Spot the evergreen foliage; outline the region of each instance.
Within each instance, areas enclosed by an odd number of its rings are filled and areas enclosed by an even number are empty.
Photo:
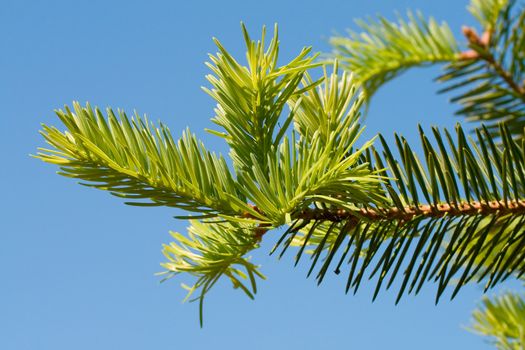
[[[332,39],[337,60],[323,67],[324,75],[316,81],[309,72],[321,65],[308,47],[283,66],[278,64],[279,43],[276,29],[268,45],[264,28],[261,40],[254,41],[243,26],[247,65],[232,56],[217,39],[218,53],[210,56],[207,94],[217,101],[213,122],[220,128],[209,132],[224,139],[230,147],[231,168],[223,156],[212,153],[188,130],[176,141],[164,124],[157,127],[141,116],[128,117],[124,112],[102,111],[77,104],[56,112],[67,130],[44,125],[41,133],[52,148],[39,150],[38,159],[60,166],[60,174],[82,180],[83,184],[105,190],[133,205],[178,207],[189,212],[190,225],[187,235],[172,232],[173,242],[164,245],[166,279],[185,272],[195,277],[195,284],[184,288],[199,301],[201,320],[204,297],[223,275],[252,299],[257,290],[257,278],[265,278],[248,255],[264,239],[272,239],[270,230],[284,226],[288,228],[273,248],[283,254],[295,246],[297,264],[306,252],[312,259],[308,276],[315,270],[318,283],[330,272],[346,275],[346,291],[357,291],[364,279],[375,279],[374,299],[382,288],[398,287],[397,300],[431,282],[436,283],[436,301],[449,289],[453,298],[467,282],[484,283],[486,290],[511,277],[521,277],[525,272],[525,139],[523,133],[525,106],[524,67],[525,37],[523,26],[525,13],[514,1],[492,0],[473,0],[469,9],[480,22],[485,34],[480,38],[471,27],[464,30],[469,46],[463,52],[447,25],[417,14],[396,23],[383,19],[358,22],[363,32]],[[450,81],[446,91],[458,90],[459,113],[470,120],[487,121],[468,136],[459,123],[453,131],[434,128],[428,133],[420,128],[420,152],[403,137],[395,134],[395,148],[388,144],[382,134],[370,140],[362,140],[361,110],[380,86],[412,67],[444,62],[448,64],[439,81]],[[474,330],[488,334],[501,334],[492,314],[509,312],[509,304],[520,304],[519,300],[485,302],[486,311],[476,312]]]

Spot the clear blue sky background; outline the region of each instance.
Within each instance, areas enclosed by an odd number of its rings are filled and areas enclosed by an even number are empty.
[[[164,208],[132,208],[104,192],[86,188],[55,174],[55,168],[28,157],[44,144],[38,133],[40,123],[58,124],[53,111],[74,100],[139,112],[166,123],[176,136],[188,125],[213,149],[227,152],[221,141],[202,130],[210,125],[214,102],[199,89],[205,84],[207,53],[216,52],[211,38],[216,35],[235,55],[244,57],[239,22],[243,20],[256,38],[262,25],[279,23],[283,62],[308,44],[318,51],[328,51],[327,37],[353,25],[352,19],[380,13],[392,18],[395,10],[418,9],[441,20],[447,20],[459,38],[461,24],[475,24],[465,9],[467,0],[423,1],[262,1],[56,1],[1,0],[0,5],[0,127],[2,199],[0,203],[0,349],[12,350],[68,349],[294,349],[491,349],[483,340],[461,329],[470,322],[470,313],[482,294],[480,287],[468,287],[452,302],[445,300],[434,306],[434,286],[428,285],[418,297],[409,296],[394,307],[394,293],[384,293],[372,304],[370,287],[365,287],[355,296],[343,294],[344,280],[334,277],[318,288],[313,280],[304,278],[306,264],[294,269],[290,257],[279,262],[267,254],[275,236],[268,235],[262,249],[253,254],[269,278],[262,283],[255,303],[221,282],[207,299],[205,329],[199,329],[196,304],[181,304],[184,293],[176,279],[161,285],[155,272],[161,271],[161,243],[169,241],[168,230],[184,231],[186,224],[170,218],[175,212]],[[434,94],[438,87],[430,80],[438,74],[437,68],[412,71],[381,89],[373,102],[367,121],[367,137],[381,131],[391,136],[394,130],[416,141],[416,123],[451,127],[457,120],[446,96]]]

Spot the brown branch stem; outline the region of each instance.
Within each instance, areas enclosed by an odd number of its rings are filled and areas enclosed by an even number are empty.
[[[516,82],[513,79],[509,72],[506,71],[495,59],[493,55],[489,52],[488,54],[479,56],[481,59],[488,63],[489,66],[493,68],[498,75],[504,80],[511,89],[519,95],[521,99],[525,102],[525,87],[520,85]]]
[[[384,209],[372,209],[362,208],[356,211],[341,209],[328,209],[306,208],[293,214],[293,220],[320,221],[340,222],[343,221],[353,221],[356,223],[363,219],[369,221],[396,220],[407,222],[412,220],[417,217],[422,218],[430,218],[472,216],[481,214],[503,216],[509,214],[525,214],[525,200],[519,200],[497,201],[478,201],[464,202],[457,204],[443,204],[431,205],[407,206],[401,209],[396,207]],[[255,230],[256,237],[260,240],[270,227],[268,224],[259,224]],[[244,217],[257,218],[248,213],[245,213]],[[256,211],[261,212],[256,206],[252,206]]]
[[[296,214],[293,218],[307,220],[315,220],[338,221],[348,220],[353,218],[373,220],[383,220],[387,219],[396,220],[409,221],[416,217],[420,217],[437,218],[447,216],[467,216],[483,214],[494,214],[500,216],[513,213],[514,214],[521,213],[525,214],[525,200],[512,200],[508,201],[497,201],[481,202],[477,201],[467,202],[463,202],[457,205],[445,204],[432,205],[408,206],[401,209],[394,207],[383,210],[377,209],[367,209],[363,208],[358,211],[351,211],[343,209],[321,209],[307,208]]]

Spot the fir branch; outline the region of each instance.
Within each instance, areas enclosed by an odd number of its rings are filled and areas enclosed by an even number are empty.
[[[262,276],[246,256],[269,230],[288,223],[289,227],[276,246],[283,246],[281,256],[291,246],[299,247],[296,264],[304,252],[311,252],[312,261],[308,274],[318,267],[317,279],[320,284],[333,263],[338,274],[345,262],[349,265],[346,289],[357,291],[365,275],[378,276],[374,299],[385,284],[388,290],[397,280],[399,285],[398,300],[406,293],[417,292],[429,281],[437,282],[437,300],[450,285],[453,278],[459,277],[452,298],[471,280],[485,281],[487,289],[511,276],[525,275],[525,143],[512,139],[517,130],[511,125],[497,125],[501,144],[496,144],[492,126],[475,130],[476,139],[466,137],[459,124],[454,133],[433,129],[433,141],[420,129],[423,157],[418,157],[405,138],[395,135],[397,153],[391,150],[384,137],[379,135],[382,147],[373,147],[374,139],[360,143],[359,109],[366,95],[358,95],[359,89],[349,74],[338,75],[336,62],[333,74],[313,82],[306,70],[316,66],[307,48],[285,66],[277,67],[278,40],[276,33],[267,50],[263,40],[254,42],[243,27],[247,49],[248,67],[242,66],[216,41],[220,52],[210,58],[213,75],[208,78],[213,87],[207,92],[218,101],[214,122],[224,128],[225,132],[214,132],[230,144],[235,176],[231,173],[224,159],[211,153],[187,131],[177,143],[164,125],[157,128],[138,115],[130,120],[122,111],[118,119],[110,109],[106,119],[100,111],[75,105],[75,113],[67,109],[57,113],[68,130],[63,132],[44,125],[42,134],[53,149],[42,149],[37,158],[61,166],[63,175],[81,179],[90,185],[145,205],[167,205],[198,213],[212,221],[193,221],[188,236],[174,234],[175,241],[164,247],[168,277],[186,272],[198,278],[188,293],[199,290],[201,317],[204,297],[223,274],[251,298],[255,292],[255,276]],[[410,66],[430,62],[430,55],[439,61],[439,54],[453,61],[460,58],[447,27],[409,15],[410,21],[392,24],[383,19],[364,28],[375,34],[371,37],[362,34],[356,46],[364,63],[379,56],[371,71],[356,71],[355,76],[369,95],[380,85]],[[444,79],[454,79],[474,73],[474,81],[489,78],[489,83],[458,98],[467,105],[464,114],[480,116],[478,106],[490,111],[489,118],[495,118],[490,103],[505,105],[502,111],[518,111],[512,118],[519,118],[523,105],[507,100],[509,89],[500,89],[502,72],[515,81],[523,71],[519,51],[510,64],[502,57],[493,60],[502,68],[495,81],[494,75],[479,75],[479,59],[458,62]],[[496,22],[495,33],[517,51],[525,41],[514,25],[508,40],[498,31],[505,19]],[[391,58],[386,53],[399,54],[399,65],[391,69],[383,63]],[[478,53],[493,45],[493,39],[477,39]],[[493,86],[503,95],[490,96]],[[290,105],[290,114],[283,113],[284,104]],[[285,118],[282,127],[277,123],[281,115]],[[293,121],[295,129],[290,135],[288,128]],[[242,283],[245,278],[250,280],[251,288]]]
[[[460,60],[449,65],[444,74],[438,77],[438,81],[450,83],[444,88],[439,92],[460,91],[459,95],[451,99],[463,105],[455,114],[467,116],[469,121],[483,121],[494,137],[499,135],[498,123],[503,122],[507,123],[510,133],[517,138],[523,138],[525,123],[525,33],[522,28],[525,20],[525,10],[517,9],[516,1],[483,1],[485,5],[495,2],[500,3],[491,9],[489,5],[486,9],[498,14],[490,22],[484,24],[483,33],[480,37],[473,28],[464,27],[463,31],[468,41],[469,50],[462,52]]]

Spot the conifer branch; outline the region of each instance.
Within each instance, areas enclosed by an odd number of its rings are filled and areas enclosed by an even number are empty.
[[[489,288],[511,276],[525,275],[525,143],[515,139],[517,125],[497,124],[498,134],[494,136],[494,125],[475,129],[475,139],[467,137],[459,124],[454,132],[432,128],[433,141],[420,129],[422,156],[418,156],[405,138],[395,134],[395,152],[382,135],[370,140],[361,141],[360,109],[363,103],[377,87],[412,65],[443,59],[455,62],[442,80],[455,79],[480,70],[480,58],[463,60],[446,26],[409,15],[409,20],[394,25],[383,19],[366,27],[373,33],[372,38],[362,35],[357,47],[351,45],[362,65],[371,59],[375,65],[353,74],[339,73],[337,61],[331,71],[315,82],[307,72],[318,65],[307,47],[287,64],[277,67],[278,39],[276,32],[267,49],[263,39],[253,42],[243,25],[247,54],[247,66],[242,65],[216,40],[219,52],[210,58],[210,89],[205,89],[217,102],[215,121],[224,131],[210,131],[225,140],[230,147],[232,170],[223,158],[210,152],[188,131],[176,142],[165,126],[155,127],[143,117],[128,118],[122,111],[118,117],[109,109],[106,118],[100,111],[78,105],[57,113],[68,130],[64,131],[44,125],[42,134],[53,149],[42,149],[37,157],[60,167],[63,175],[84,180],[89,185],[145,205],[164,205],[198,213],[198,218],[192,216],[187,235],[173,234],[174,241],[164,246],[167,262],[163,265],[169,278],[185,271],[197,279],[188,290],[190,295],[197,290],[201,313],[204,297],[221,277],[225,276],[251,298],[256,291],[256,277],[263,277],[247,256],[274,227],[289,226],[274,248],[282,247],[281,256],[291,247],[297,247],[296,264],[304,253],[312,254],[309,275],[318,267],[317,280],[320,284],[332,266],[337,275],[348,265],[346,291],[357,291],[366,273],[377,281],[374,299],[383,286],[399,285],[398,300],[405,294],[418,291],[429,281],[437,282],[436,300],[450,287],[452,278],[458,278],[452,297],[468,282],[476,280]],[[505,105],[498,113],[511,111],[510,117],[520,119],[524,104],[512,97],[515,92],[501,86],[500,81],[521,76],[523,64],[519,62],[506,66],[501,58],[486,58],[496,71],[476,76],[474,80],[489,78],[490,82],[473,92],[459,96],[466,115],[475,115],[483,107],[492,120],[498,116],[491,104]],[[514,30],[510,40],[514,51],[525,43],[522,34]],[[476,54],[493,41],[489,38],[476,38]],[[399,53],[400,65],[392,68],[384,63]],[[496,22],[495,33],[500,36],[501,20]],[[493,97],[492,88],[501,94]]]
[[[500,63],[495,57],[493,52],[494,48],[490,46],[491,37],[493,35],[490,29],[485,31],[482,37],[479,37],[473,28],[463,27],[463,32],[469,43],[469,45],[474,48],[461,54],[461,59],[468,60],[472,60],[479,59],[485,61],[489,67],[491,67],[525,103],[525,86],[520,86],[520,84],[514,80],[512,76]]]
[[[459,103],[463,106],[455,113],[467,117],[469,121],[483,121],[494,136],[498,136],[499,129],[498,122],[505,122],[514,138],[524,138],[525,114],[525,33],[523,26],[525,19],[525,11],[518,9],[514,0],[484,0],[473,2],[474,11],[483,26],[483,33],[480,38],[473,28],[464,27],[463,31],[468,41],[469,50],[460,53],[460,60],[452,63],[446,68],[446,72],[437,79],[442,82],[452,83],[439,92],[459,91],[459,95],[450,100]]]

